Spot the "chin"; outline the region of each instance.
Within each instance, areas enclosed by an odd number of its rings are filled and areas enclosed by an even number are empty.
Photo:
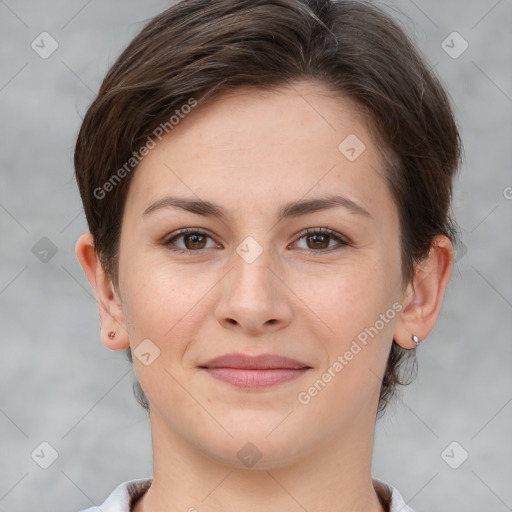
[[[293,428],[283,428],[286,421],[279,426],[279,422],[287,415],[283,413],[278,421],[274,421],[270,429],[267,422],[260,421],[260,426],[256,422],[240,421],[236,427],[228,428],[233,437],[221,434],[215,435],[215,439],[204,439],[201,443],[202,450],[216,461],[232,468],[254,470],[268,470],[284,468],[289,465],[296,463],[301,456],[307,456],[308,448],[315,444],[315,440],[306,438],[303,431],[297,431]]]
[[[246,438],[242,441],[240,438],[230,439],[228,443],[224,443],[220,445],[205,447],[208,451],[208,455],[217,462],[229,467],[244,470],[253,471],[282,469],[295,463],[298,457],[297,448],[297,443],[290,438],[286,441],[275,443],[270,443],[263,434],[260,438]]]

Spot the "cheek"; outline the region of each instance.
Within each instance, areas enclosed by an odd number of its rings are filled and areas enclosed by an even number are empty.
[[[321,340],[328,355],[328,367],[319,369],[319,374],[331,368],[331,372],[335,377],[327,375],[329,391],[317,402],[331,401],[347,404],[358,397],[371,395],[380,384],[393,336],[393,332],[398,303],[399,264],[384,259],[378,264],[370,264],[361,258],[360,263],[353,263],[332,270],[329,275],[302,281],[302,290],[297,294],[302,297],[308,297],[305,301],[312,312],[321,319],[322,331],[318,330],[315,336]],[[331,367],[338,360],[337,371]]]
[[[182,273],[146,264],[140,267],[134,266],[124,284],[124,308],[128,326],[135,338],[154,338],[161,341],[174,334],[178,325],[186,322],[194,303],[201,291]]]
[[[219,281],[219,275],[215,271],[199,270],[195,265],[173,265],[164,255],[141,252],[124,258],[123,305],[132,351],[144,340],[149,339],[158,347],[159,353],[156,367],[165,367],[178,377],[191,365],[186,353],[193,341],[205,337],[202,331],[208,330],[208,320],[214,309],[212,290]],[[135,369],[142,386],[156,372],[146,372],[144,367],[134,357]],[[162,375],[163,380],[167,382],[167,375]],[[155,381],[151,386],[159,384]]]
[[[160,264],[146,254],[142,247],[133,240],[122,237],[119,264],[119,279],[124,313],[132,348],[146,338],[158,340],[163,332],[171,328],[173,324],[173,317],[180,314],[181,300],[173,300],[177,290],[181,291],[171,274],[165,271]]]
[[[309,316],[314,312],[324,324],[326,329],[335,340],[346,340],[354,336],[362,329],[374,323],[391,305],[397,296],[396,289],[397,280],[394,276],[390,262],[382,261],[379,265],[366,258],[361,257],[335,267],[321,270],[318,274],[306,274],[299,272],[295,280],[294,291],[303,300],[309,311]]]
[[[193,314],[197,312],[194,306],[198,301],[199,292],[191,283],[187,276],[157,264],[139,263],[133,260],[125,268],[123,283],[123,307],[133,357],[135,374],[150,401],[159,396],[167,396],[170,387],[174,385],[172,375],[181,380],[181,364],[190,339],[195,337],[197,326],[201,324]],[[137,354],[143,351],[138,346],[147,347],[143,352],[150,352],[151,358],[147,366],[143,358],[139,359]],[[178,392],[173,398],[173,402],[187,399]],[[149,346],[147,340],[151,341]]]

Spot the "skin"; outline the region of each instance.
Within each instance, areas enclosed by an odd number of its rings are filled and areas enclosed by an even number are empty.
[[[272,93],[243,88],[199,105],[144,158],[137,169],[128,194],[121,232],[118,283],[114,285],[99,263],[90,233],[84,234],[77,243],[77,255],[99,299],[103,343],[114,351],[136,346],[149,338],[161,353],[148,367],[134,357],[135,373],[149,401],[154,457],[153,486],[134,506],[135,511],[165,510],[238,511],[382,511],[371,477],[371,460],[379,392],[393,338],[404,348],[413,349],[412,333],[424,340],[435,325],[452,267],[453,249],[449,239],[438,235],[428,258],[416,266],[416,274],[410,284],[402,281],[397,209],[384,180],[384,162],[363,117],[351,101],[333,95],[319,83],[301,82]],[[197,367],[211,358],[231,352],[280,354],[306,363],[311,368],[298,379],[263,390],[241,389],[215,379]],[[396,303],[401,309],[308,404],[299,403],[297,394],[306,390],[347,350],[357,335],[372,325]],[[287,202],[341,195],[366,210],[369,216],[339,206],[279,220],[276,214]],[[143,214],[152,203],[170,195],[213,202],[227,210],[226,218],[196,214],[177,207],[163,207]],[[173,252],[165,243],[182,228],[200,228],[212,237],[207,239],[173,238],[178,249],[200,248],[193,255]],[[350,134],[356,134],[367,148],[355,161],[349,161],[337,147]],[[235,250],[247,236],[254,237],[263,252],[249,264]],[[250,441],[263,456],[252,468],[245,467],[236,453]],[[329,228],[350,242],[343,246],[335,239],[301,235],[305,228]],[[115,329],[115,340],[107,337]]]

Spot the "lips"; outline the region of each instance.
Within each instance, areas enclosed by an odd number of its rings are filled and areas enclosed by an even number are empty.
[[[235,353],[223,355],[210,360],[205,363],[200,365],[200,368],[206,371],[212,377],[237,387],[246,388],[264,388],[284,383],[299,377],[305,373],[311,367],[303,362],[286,357],[269,354],[264,354],[256,356]]]

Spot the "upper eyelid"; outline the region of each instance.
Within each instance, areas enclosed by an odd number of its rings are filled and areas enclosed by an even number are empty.
[[[301,238],[311,233],[318,233],[325,234],[333,236],[336,236],[340,238],[348,239],[345,235],[329,228],[323,227],[320,227],[316,228],[306,228],[300,231],[295,236],[299,238]]]
[[[212,237],[210,238],[215,238],[213,234],[207,230],[203,228],[195,228],[191,227],[193,228],[184,228],[176,230],[168,234],[163,237],[164,240],[170,240],[174,238],[179,236],[184,235],[191,233],[197,233],[206,235]]]

